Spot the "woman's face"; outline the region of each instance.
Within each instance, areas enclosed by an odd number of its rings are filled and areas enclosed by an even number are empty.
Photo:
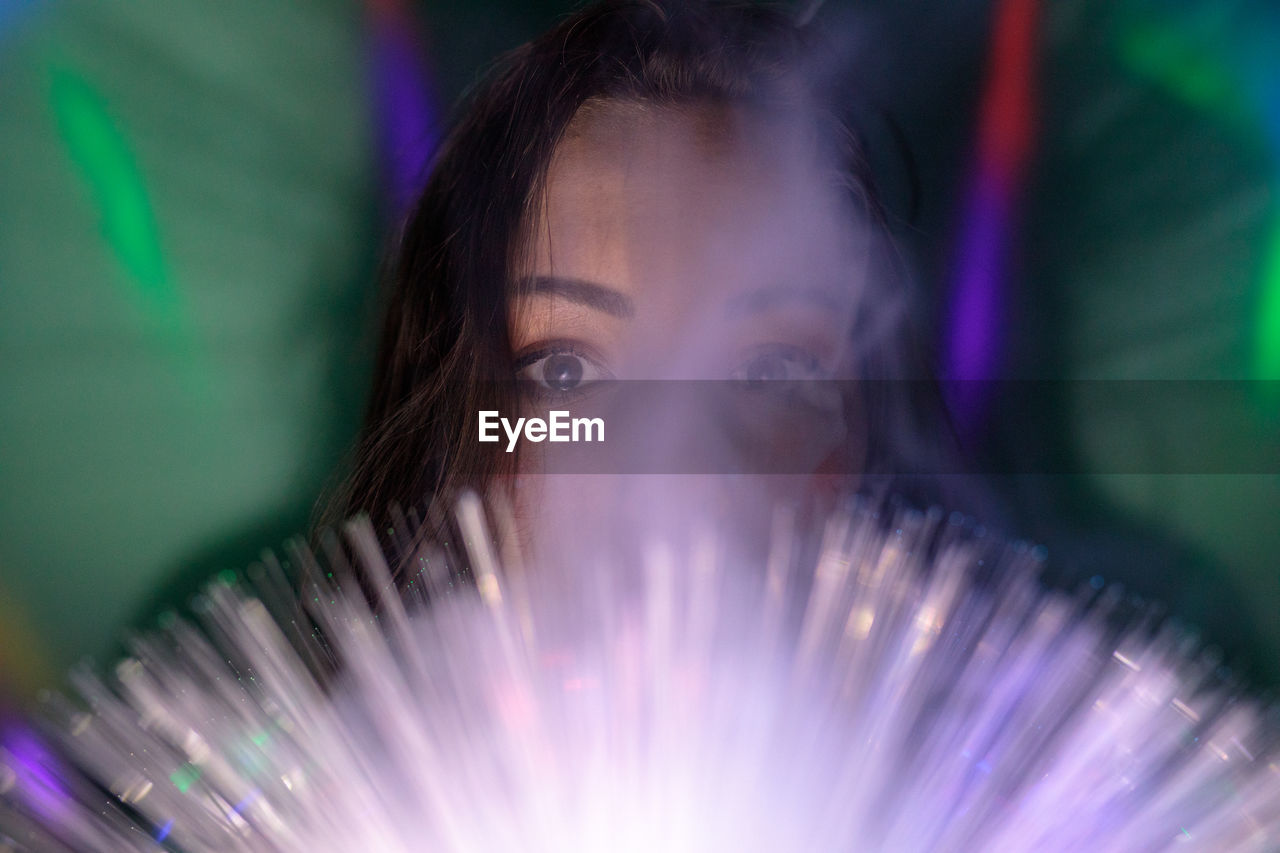
[[[576,117],[552,158],[541,205],[533,212],[528,231],[528,266],[509,320],[517,371],[528,387],[546,395],[521,414],[549,408],[591,409],[590,384],[599,380],[657,380],[610,383],[613,414],[631,408],[623,422],[605,417],[606,439],[615,458],[607,473],[570,477],[555,488],[540,474],[557,474],[543,444],[522,446],[518,513],[525,529],[537,532],[550,517],[595,512],[615,517],[621,497],[643,482],[665,495],[697,496],[699,507],[723,503],[728,492],[741,493],[742,479],[707,476],[707,468],[672,469],[671,458],[725,462],[723,455],[742,447],[742,435],[726,437],[723,405],[714,414],[688,400],[730,400],[735,389],[768,379],[829,380],[851,377],[857,354],[850,332],[866,267],[865,231],[855,226],[850,203],[819,156],[820,149],[804,121],[761,121],[725,107],[674,109],[627,103],[591,104]],[[821,429],[802,440],[804,454],[785,473],[802,476],[819,471],[827,454],[862,448],[841,411],[839,430]],[[768,449],[780,447],[780,430],[794,429],[783,414],[776,430],[758,429],[762,407],[745,416]],[[771,480],[766,492],[795,489],[797,476]],[[665,455],[666,465],[639,464],[638,456]]]

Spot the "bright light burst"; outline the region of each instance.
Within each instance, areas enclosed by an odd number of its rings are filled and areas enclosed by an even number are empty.
[[[829,518],[816,538],[781,514],[767,554],[735,554],[732,537],[709,533],[669,546],[654,538],[633,550],[554,570],[501,569],[474,498],[458,511],[475,584],[453,584],[441,553],[409,549],[432,606],[393,595],[391,574],[372,529],[357,524],[321,564],[302,550],[293,555],[318,583],[304,616],[270,564],[250,573],[249,583],[218,581],[199,602],[197,624],[171,618],[158,635],[137,640],[111,687],[81,672],[76,685],[90,710],[51,698],[66,744],[64,760],[30,750],[0,752],[0,822],[12,837],[96,850],[469,851],[1130,850],[1274,850],[1280,842],[1280,776],[1260,707],[1215,682],[1213,659],[1193,654],[1179,630],[1124,619],[1125,606],[1113,592],[1047,593],[1036,580],[1037,552],[991,541],[943,514],[849,512]],[[376,617],[343,565],[352,554],[379,598]]]

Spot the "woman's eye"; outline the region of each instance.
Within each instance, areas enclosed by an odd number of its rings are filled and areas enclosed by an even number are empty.
[[[733,373],[733,378],[753,385],[764,382],[777,381],[819,380],[830,378],[829,374],[822,366],[816,356],[801,348],[789,346],[776,346],[756,353]]]
[[[591,359],[568,350],[555,350],[536,353],[519,359],[517,363],[517,379],[535,383],[540,390],[556,393],[564,393],[574,391],[607,377],[604,372]]]

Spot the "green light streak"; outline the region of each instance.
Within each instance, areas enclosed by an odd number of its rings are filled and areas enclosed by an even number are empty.
[[[1222,117],[1237,121],[1246,120],[1251,113],[1249,104],[1243,99],[1240,86],[1211,52],[1199,49],[1173,29],[1145,26],[1129,29],[1121,43],[1121,56],[1136,73],[1153,81],[1184,102]]]
[[[50,102],[66,151],[90,190],[101,215],[103,233],[119,262],[131,277],[147,311],[165,326],[172,327],[179,322],[177,293],[171,285],[160,243],[153,209],[134,155],[107,108],[105,100],[86,80],[73,72],[54,68]]]
[[[170,775],[169,779],[181,793],[186,793],[189,789],[202,775],[202,771],[193,765],[189,764],[185,764]]]
[[[1266,251],[1257,325],[1255,352],[1255,376],[1262,380],[1280,380],[1280,220],[1274,222]]]
[[[1214,33],[1221,35],[1214,21],[1202,22],[1198,27],[1134,26],[1127,31],[1121,41],[1121,56],[1135,72],[1153,81],[1184,102],[1238,125],[1255,130],[1266,137],[1273,158],[1280,160],[1280,145],[1275,134],[1265,134],[1265,111],[1257,102],[1256,88],[1245,85],[1247,74],[1233,73],[1233,64],[1226,53],[1228,40],[1214,37]],[[1280,215],[1274,215],[1264,250],[1254,335],[1252,373],[1255,379],[1268,381],[1267,393],[1274,403],[1280,400],[1272,385],[1280,376]],[[1273,178],[1273,188],[1280,192],[1280,179]],[[1268,85],[1264,91],[1273,92],[1275,87]],[[1194,39],[1185,35],[1189,31],[1196,34]]]

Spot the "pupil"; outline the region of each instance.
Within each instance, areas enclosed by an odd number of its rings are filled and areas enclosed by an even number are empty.
[[[569,354],[561,354],[549,357],[544,364],[543,371],[543,378],[546,385],[554,390],[561,391],[567,391],[577,386],[581,381],[583,373],[583,366],[581,360],[576,356]]]
[[[746,380],[750,383],[757,383],[785,379],[785,366],[782,359],[772,355],[758,357],[748,364],[746,371]]]

